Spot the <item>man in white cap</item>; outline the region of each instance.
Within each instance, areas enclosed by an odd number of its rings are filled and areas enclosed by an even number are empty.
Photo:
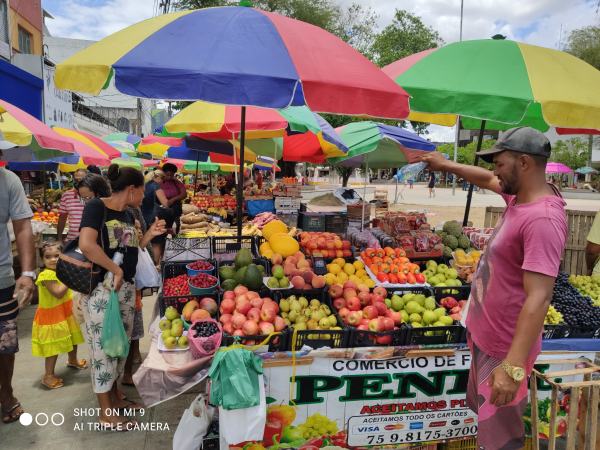
[[[545,180],[545,167],[551,152],[550,143],[541,132],[527,127],[518,127],[505,132],[493,147],[477,154],[487,162],[495,164],[494,172],[475,166],[462,165],[448,160],[439,152],[433,152],[422,158],[431,171],[449,172],[481,188],[489,189],[501,195],[508,205],[497,224],[479,263],[473,280],[466,321],[472,360],[467,395],[467,404],[478,416],[478,450],[514,450],[523,448],[525,431],[522,417],[527,404],[528,390],[526,376],[530,374],[541,347],[541,335],[545,316],[549,307],[567,236],[567,223],[564,208],[566,204],[555,187]]]
[[[35,250],[31,222],[32,213],[28,203],[20,180],[15,174],[3,167],[0,170],[0,235],[0,306],[0,404],[3,423],[10,423],[18,420],[24,409],[13,395],[12,380],[16,352],[18,352],[17,319],[19,308],[27,305],[31,300],[35,287]],[[12,223],[22,267],[22,273],[15,284],[10,238],[7,224],[10,219]],[[3,151],[15,148],[15,144],[5,141],[0,130],[0,158]],[[19,305],[17,297],[21,289],[25,292]]]

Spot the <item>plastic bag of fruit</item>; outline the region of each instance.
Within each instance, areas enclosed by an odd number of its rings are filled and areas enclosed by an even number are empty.
[[[410,248],[414,247],[414,237],[411,235],[406,234],[404,235],[403,235],[398,239],[400,247],[405,248]]]
[[[223,332],[221,323],[214,319],[211,318],[207,319],[198,319],[193,322],[188,331],[187,338],[188,336],[189,347],[195,359],[199,359],[213,354],[220,346]]]
[[[430,236],[429,237],[429,242],[430,248],[436,247],[434,246],[440,244],[441,244],[441,237],[438,235],[434,234]]]
[[[429,250],[429,236],[422,234],[418,234],[415,238],[415,250],[418,252],[428,252]]]

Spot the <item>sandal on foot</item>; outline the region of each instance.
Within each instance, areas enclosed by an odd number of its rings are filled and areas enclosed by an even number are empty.
[[[2,409],[1,411],[2,415],[2,419],[3,423],[8,424],[17,421],[23,413],[25,411],[21,410],[22,411],[15,413],[18,415],[14,416],[13,415],[13,411],[14,411],[21,406],[20,402],[16,402],[18,403],[11,408],[7,410]],[[8,420],[5,420],[6,417],[8,417]]]
[[[83,359],[76,364],[72,364],[68,362],[66,363],[67,367],[70,367],[75,368],[79,370],[84,370],[88,368],[88,366],[86,362],[86,359]]]
[[[143,409],[143,406],[133,401],[128,401],[128,405],[124,407],[118,408],[120,410],[137,411]]]
[[[126,400],[127,398],[126,396],[119,391],[117,391],[118,397],[122,400]]]
[[[57,378],[51,383],[47,383],[45,380],[50,377],[45,375],[42,381],[42,384],[51,389],[53,389],[60,388],[64,386],[62,383],[62,382],[64,380]]]
[[[123,425],[134,422],[134,419],[129,419],[129,420],[122,422],[118,423],[117,425],[108,427],[101,424],[102,425],[101,430],[102,431],[106,431],[125,432],[130,431],[134,429],[138,421],[136,420],[135,419],[136,424],[132,427],[131,428],[127,427],[123,427]]]

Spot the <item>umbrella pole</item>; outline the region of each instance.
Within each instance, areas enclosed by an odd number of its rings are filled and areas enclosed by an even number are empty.
[[[195,195],[197,191],[198,181],[198,176],[199,158],[199,150],[197,153],[197,160],[195,176],[194,181],[194,195]]]
[[[46,208],[47,204],[46,185],[46,181],[45,172],[46,174],[45,167],[45,162],[43,162],[42,165],[42,171],[43,189],[43,193],[44,205]]]
[[[234,166],[234,170],[235,182],[236,186],[238,185],[237,166],[236,152],[235,141],[235,133],[233,133],[233,146]]]
[[[277,143],[277,138],[274,138],[275,144],[274,158],[272,170],[273,171],[272,176],[272,180],[273,188],[275,185],[275,180],[276,176],[275,175],[277,163],[277,158],[276,158],[278,142]]]
[[[212,195],[212,171],[209,171],[209,194]]]
[[[365,208],[366,196],[366,190],[368,174],[368,155],[367,153],[366,160],[366,166],[365,177],[364,186],[363,197],[362,214],[361,231],[365,230],[364,229]]]
[[[245,142],[245,129],[246,107],[242,105],[241,110],[241,122],[240,145],[240,183],[236,192],[237,202],[237,222],[238,236],[242,236],[243,196],[243,173]],[[234,156],[235,154],[235,147],[234,149]]]
[[[396,186],[395,195],[395,199],[394,203],[397,204],[398,190],[398,179],[396,175],[395,179],[396,177]]]
[[[61,178],[60,165],[57,169],[57,177],[58,185],[59,189],[62,189],[61,182]]]
[[[463,221],[463,227],[467,226],[471,203],[474,186],[472,182],[469,187],[466,206],[465,213]],[[486,120],[482,120],[482,123],[480,128],[476,152],[478,152],[481,150],[482,142],[485,128]],[[477,166],[479,161],[479,157],[476,153],[474,162],[474,166]]]

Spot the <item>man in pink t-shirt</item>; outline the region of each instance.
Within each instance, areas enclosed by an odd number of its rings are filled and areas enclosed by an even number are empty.
[[[432,171],[450,172],[481,188],[489,189],[501,195],[507,203],[507,207],[495,228],[475,273],[467,314],[468,341],[472,354],[472,363],[467,391],[467,405],[478,414],[478,448],[482,450],[507,450],[524,448],[524,428],[522,417],[527,404],[527,384],[526,380],[541,349],[541,336],[544,319],[549,307],[567,236],[567,224],[564,208],[566,204],[555,187],[545,181],[545,166],[551,151],[550,143],[541,132],[527,127],[519,127],[505,132],[492,148],[478,153],[481,158],[496,165],[493,173],[480,167],[463,165],[448,161],[437,151],[422,158]]]
[[[70,241],[79,235],[79,226],[85,203],[79,195],[76,187],[78,182],[89,172],[85,169],[78,169],[74,174],[74,188],[64,193],[61,198],[61,202],[59,208],[59,219],[57,227],[57,239],[59,243],[63,243],[63,233],[67,220],[69,220],[69,231],[64,241]]]

